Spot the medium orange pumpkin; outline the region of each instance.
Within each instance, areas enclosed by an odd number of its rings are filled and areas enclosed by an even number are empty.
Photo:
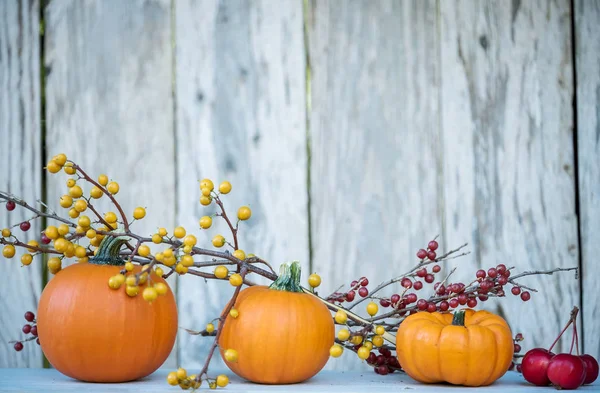
[[[72,265],[57,273],[44,289],[39,302],[37,322],[41,348],[51,364],[60,372],[75,379],[91,382],[122,382],[134,380],[147,376],[160,367],[169,355],[174,344],[177,331],[177,310],[174,296],[170,289],[151,304],[144,300],[141,295],[129,297],[123,288],[116,290],[110,289],[107,283],[109,278],[119,273],[124,262],[117,255],[124,239],[106,237],[101,245],[97,255],[88,262]],[[151,280],[155,283],[165,281],[152,272]],[[140,285],[140,294],[146,285]],[[140,271],[139,265],[133,272]]]
[[[448,382],[452,384],[468,386],[482,386],[489,385],[506,373],[512,360],[514,348],[511,331],[505,320],[499,316],[486,311],[476,311],[468,309],[454,314],[420,312],[409,316],[401,323],[396,336],[396,347],[398,359],[402,367],[411,378],[424,383]]]
[[[220,352],[226,364],[235,374],[252,382],[267,384],[288,384],[302,382],[312,377],[322,369],[328,360],[330,348],[334,341],[335,330],[331,314],[325,305],[314,296],[304,293],[299,284],[300,270],[298,263],[294,262],[290,268],[283,264],[279,278],[270,287],[262,286],[252,286],[241,291],[234,305],[239,314],[236,319],[227,314],[219,340]],[[235,349],[239,355],[236,362],[230,362],[225,359],[224,352],[228,349]]]

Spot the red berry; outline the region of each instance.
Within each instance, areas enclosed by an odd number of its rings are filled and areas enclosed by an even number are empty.
[[[32,326],[28,324],[25,324],[22,328],[23,333],[28,334],[31,332]]]
[[[487,275],[491,278],[495,278],[498,274],[497,270],[495,268],[492,268],[488,269]]]
[[[9,211],[13,211],[15,209],[16,205],[14,201],[7,201],[6,204],[6,209]],[[16,344],[15,345],[16,347]]]
[[[516,370],[518,373],[522,373],[522,366],[521,364],[517,364],[516,369]]]
[[[515,286],[513,287],[512,287],[511,291],[514,296],[515,294],[515,296],[520,294],[521,292],[521,291],[520,287]]]
[[[441,301],[439,305],[440,311],[446,311],[448,310],[450,306],[448,302],[446,301]]]
[[[436,305],[433,303],[429,303],[427,306],[427,311],[431,313],[435,312],[437,309]]]
[[[599,374],[599,365],[596,359],[592,356],[588,354],[584,354],[579,356],[584,362],[586,366],[586,377],[583,384],[590,384],[594,382],[597,378]]]
[[[515,368],[515,364],[513,360],[509,366],[509,369],[507,370],[511,371]]]
[[[417,258],[422,259],[426,258],[427,256],[427,251],[423,249],[419,249],[417,253]]]
[[[504,276],[508,278],[508,276],[509,278],[511,274],[510,270],[507,269],[503,274]]]
[[[432,268],[432,271],[435,273],[437,273],[441,271],[441,267],[440,266],[436,264],[436,266],[435,264]]]
[[[387,366],[385,365],[380,365],[382,366],[378,366],[377,369],[378,374],[383,375],[387,375],[389,372],[389,370]]]
[[[515,336],[515,340],[520,341],[522,341],[524,339],[522,333],[517,333]]]
[[[504,264],[501,264],[497,265],[496,269],[498,273],[498,274],[502,275],[504,274],[506,270],[506,266]]]
[[[362,278],[360,282],[361,286],[367,286],[369,284],[369,280],[366,278]]]
[[[503,289],[500,289],[496,291],[496,295],[499,297],[504,297],[505,295],[505,293]]]
[[[38,336],[37,325],[33,325],[30,331],[30,333],[34,336]]]
[[[368,296],[369,292],[367,288],[365,287],[361,287],[360,289],[359,287],[358,293],[360,296],[364,298],[364,297]]]
[[[35,318],[35,314],[32,312],[31,311],[27,311],[24,316],[25,320],[27,320],[29,322],[33,322]]]
[[[548,378],[557,388],[568,389],[575,389],[585,382],[586,372],[586,366],[584,361],[578,356],[565,353],[561,353],[556,355],[549,361],[547,371]]]
[[[521,346],[519,344],[515,343],[514,346],[514,353],[519,353],[521,350]]]
[[[376,364],[377,360],[377,355],[373,352],[372,351],[367,359],[367,363],[372,364]]]
[[[486,276],[486,272],[484,270],[480,269],[478,271],[477,269],[476,276],[478,278],[485,278]]]
[[[385,348],[380,348],[378,352],[386,358],[387,358],[391,356],[391,351],[389,349]]]
[[[437,241],[433,240],[428,243],[428,248],[433,251],[434,251],[438,248],[438,244]]]
[[[425,281],[425,282],[429,283],[433,283],[434,279],[434,276],[431,274],[427,274],[424,279]]]
[[[377,365],[381,365],[385,364],[385,356],[383,354],[379,354],[381,355],[376,356],[376,363]]]
[[[348,302],[352,302],[354,300],[355,296],[355,291],[350,291],[345,294],[345,298]]]
[[[503,285],[502,286],[507,284],[509,279],[504,276],[499,276],[501,277],[498,277],[497,281],[499,285]]]
[[[22,342],[16,342],[14,345],[14,347],[15,351],[19,351],[23,350],[24,347]]]
[[[413,284],[411,280],[410,279],[405,277],[401,281],[401,285],[405,288],[411,288]]]
[[[436,292],[438,295],[442,295],[445,294],[446,290],[445,286],[443,284],[441,285],[437,288]]]
[[[404,299],[405,299],[407,304],[415,303],[417,300],[417,295],[413,293],[410,293],[406,295]]]
[[[20,229],[25,232],[29,230],[31,227],[31,225],[29,221],[25,221],[20,224]]]
[[[525,291],[521,293],[521,298],[523,301],[527,301],[530,300],[531,296],[530,292],[526,291]]]
[[[400,300],[400,295],[396,294],[393,294],[390,298],[392,305],[393,305],[397,304]]]
[[[357,286],[358,285],[358,281],[355,280],[351,282],[350,287],[353,288]]]
[[[415,290],[419,290],[422,289],[423,285],[424,284],[420,281],[415,281],[413,285],[413,287]]]
[[[460,294],[459,294],[457,298],[460,305],[464,305],[467,304],[468,298],[468,296],[466,294],[462,293]]]
[[[417,301],[417,308],[422,311],[426,310],[428,307],[428,302],[426,300],[422,299],[421,299]]]
[[[392,304],[391,303],[389,299],[382,298],[381,300],[380,298],[380,305],[383,307],[388,307]]]
[[[36,340],[36,344],[39,345],[40,345],[40,341],[39,336]]]
[[[481,294],[478,297],[478,298],[480,301],[484,301],[488,300],[489,297],[487,295]]]
[[[459,306],[459,303],[457,298],[453,298],[449,300],[449,304],[451,308],[455,308]]]
[[[427,254],[427,258],[433,261],[434,260],[436,259],[436,253],[433,251],[428,251]]]
[[[427,274],[427,270],[424,268],[421,269],[416,272],[416,274],[417,276],[422,278],[426,276]]]
[[[47,237],[45,233],[42,233],[41,240],[42,243],[45,244],[49,244],[51,241],[51,239]]]
[[[550,384],[547,373],[549,363],[554,354],[542,348],[535,348],[528,351],[522,359],[521,363],[523,376],[528,382],[538,386],[546,386]]]
[[[470,298],[469,300],[468,298],[467,305],[468,307],[473,308],[477,306],[477,300],[474,298]]]

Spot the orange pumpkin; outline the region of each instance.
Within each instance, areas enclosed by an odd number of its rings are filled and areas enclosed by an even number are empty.
[[[134,380],[147,376],[160,367],[169,355],[174,344],[177,331],[177,310],[173,294],[170,290],[150,304],[140,296],[129,297],[123,288],[116,290],[108,288],[108,279],[121,271],[123,262],[117,255],[123,239],[106,237],[101,245],[98,254],[87,263],[81,263],[70,266],[57,273],[44,289],[38,307],[37,325],[41,348],[51,364],[60,372],[75,379],[92,382],[122,382]],[[150,279],[155,283],[165,281],[153,273]],[[146,285],[140,285],[140,293]],[[133,272],[140,271],[138,266]]]
[[[409,316],[401,323],[396,336],[396,347],[398,359],[402,367],[411,378],[424,383],[446,382],[457,385],[472,386],[484,386],[493,383],[507,371],[512,360],[514,348],[511,331],[505,320],[494,314],[484,311],[469,310],[459,311],[454,314],[420,312]]]
[[[331,314],[325,305],[314,296],[304,293],[299,284],[300,270],[299,264],[295,261],[289,269],[283,264],[280,276],[270,287],[262,286],[252,286],[241,291],[233,307],[238,311],[237,319],[228,315],[223,325],[219,341],[220,352],[226,364],[235,374],[252,382],[268,384],[286,384],[302,382],[317,374],[325,365],[329,357],[329,350],[334,341],[334,326]],[[225,359],[224,352],[229,348],[237,351],[238,357],[236,362],[230,362]]]

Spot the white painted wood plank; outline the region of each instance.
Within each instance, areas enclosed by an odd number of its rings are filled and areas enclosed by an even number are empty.
[[[134,207],[143,206],[147,208],[147,217],[133,226],[134,231],[149,236],[162,226],[172,229],[175,223],[175,184],[172,82],[171,9],[170,0],[128,1],[111,0],[103,2],[58,0],[50,3],[46,11],[47,127],[46,147],[49,157],[62,152],[81,165],[92,177],[104,173],[122,185],[117,198],[131,219]],[[49,203],[58,211],[64,211],[58,204],[58,198],[67,191],[65,183],[67,176],[59,174],[49,177],[47,185]],[[102,211],[115,210],[105,198],[94,204]],[[172,356],[166,364],[175,365],[176,361]],[[88,194],[91,187],[84,186],[84,192]]]
[[[393,1],[363,2],[313,1],[310,6],[308,27],[311,69],[311,95],[310,130],[312,159],[311,164],[311,209],[314,268],[323,278],[322,294],[329,294],[343,284],[347,288],[352,280],[366,275],[373,286],[410,269],[417,263],[415,252],[442,231],[440,181],[441,149],[439,135],[436,1]],[[327,368],[350,369],[363,367],[355,356],[329,361]],[[389,296],[400,289],[399,285],[381,294]],[[358,312],[365,314],[362,305]]]
[[[582,283],[583,287],[582,304],[585,350],[597,358],[600,358],[600,307],[597,300],[596,291],[597,277],[600,272],[597,261],[595,249],[600,242],[600,125],[600,1],[586,0],[576,0],[574,4],[575,22],[575,42],[577,86],[577,131],[579,183],[580,222],[582,269]]]
[[[322,371],[311,379],[303,383],[291,385],[267,385],[255,384],[245,381],[234,375],[230,375],[230,384],[223,390],[229,393],[248,392],[259,392],[286,393],[290,391],[299,392],[361,392],[386,393],[391,391],[432,392],[455,392],[458,387],[450,385],[436,384],[422,384],[415,381],[404,374],[395,373],[384,376],[378,375],[371,371],[365,372],[358,372]],[[166,382],[166,376],[170,370],[161,369],[150,376],[140,381],[118,384],[84,383],[76,381],[62,375],[55,370],[45,369],[28,370],[18,369],[0,369],[0,392],[79,392],[83,390],[87,392],[100,392],[104,393],[141,391],[148,392],[163,392],[179,388],[169,386]],[[509,372],[490,386],[478,388],[468,388],[470,392],[502,392],[509,391],[517,393],[526,392],[556,392],[555,387],[537,387],[527,383],[519,373]],[[596,382],[583,388],[587,392],[600,392],[600,383]],[[212,374],[217,375],[221,372],[229,374],[227,370],[216,369]],[[202,385],[201,389],[206,389],[206,385]]]
[[[240,248],[268,260],[276,269],[282,262],[300,260],[306,278],[308,274],[308,224],[306,184],[307,176],[305,114],[305,71],[302,2],[294,0],[278,1],[238,1],[224,2],[187,0],[176,2],[177,50],[177,126],[178,212],[177,223],[198,234],[199,244],[212,249],[211,238],[218,233],[230,238],[222,219],[215,219],[213,228],[203,232],[198,228],[198,219],[215,211],[199,204],[200,191],[198,181],[205,177],[213,179],[217,185],[225,179],[233,184],[233,191],[223,198],[230,215],[235,218],[238,206],[249,205],[253,211],[252,219],[240,224]],[[181,326],[193,329],[203,329],[206,323],[218,316],[234,289],[226,282],[204,282],[196,277],[182,277],[180,281],[178,299],[181,315]],[[180,352],[181,364],[190,369],[198,368],[203,362],[212,339],[182,334]],[[254,277],[255,282],[268,282]]]
[[[0,1],[0,190],[8,191],[34,203],[41,195],[41,181],[42,167],[41,160],[40,91],[39,2],[30,0]],[[18,249],[15,258],[8,260],[0,256],[3,274],[5,279],[0,288],[0,361],[0,367],[42,367],[41,349],[33,342],[26,343],[24,351],[17,353],[8,341],[27,337],[20,331],[25,322],[23,315],[27,310],[35,311],[42,284],[41,258],[37,257],[29,267],[21,266],[20,257],[24,252]],[[3,202],[0,206],[0,229],[17,224],[34,216],[19,206],[12,212],[7,211]],[[31,229],[25,234],[17,227],[12,232],[22,241],[39,240],[40,226],[37,220],[32,223]]]
[[[489,1],[465,0],[453,2],[440,2],[441,20],[442,119],[444,146],[443,178],[445,182],[446,230],[447,242],[453,244],[468,240],[472,254],[454,265],[462,266],[455,278],[467,281],[474,278],[475,269],[494,267],[500,263],[516,267],[516,271],[578,266],[577,225],[574,196],[573,99],[572,56],[569,1]],[[550,345],[568,319],[571,308],[579,303],[579,283],[572,273],[526,278],[522,283],[540,290],[527,304],[508,292],[507,298],[485,303],[484,307],[505,315],[514,332],[522,332],[525,336],[524,349]]]

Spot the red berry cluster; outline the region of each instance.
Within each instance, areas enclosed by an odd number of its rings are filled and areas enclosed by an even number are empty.
[[[519,353],[521,352],[522,348],[520,344],[518,343],[524,340],[522,333],[517,333],[513,339],[514,351],[514,357],[509,367],[509,370],[513,370],[516,368],[516,372],[521,372],[521,364],[520,364],[516,362],[516,358],[520,356]]]
[[[15,351],[19,351],[23,350],[24,346],[23,342],[30,341],[35,339],[36,342],[39,346],[40,342],[38,336],[37,326],[34,313],[30,311],[27,311],[24,316],[25,320],[30,323],[25,324],[22,328],[22,332],[26,334],[31,334],[31,336],[26,339],[21,341],[17,341],[14,345]]]
[[[350,302],[354,301],[357,293],[360,297],[364,298],[369,295],[369,291],[367,287],[369,283],[369,281],[366,277],[362,277],[357,280],[353,280],[350,284],[350,288],[346,293],[335,292],[326,299],[329,301],[341,303],[346,302]]]
[[[383,347],[378,349],[379,355],[374,351],[372,351],[366,361],[370,365],[374,367],[375,373],[382,375],[386,375],[392,373],[397,370],[400,370],[401,368],[400,364],[397,358],[389,349]]]

